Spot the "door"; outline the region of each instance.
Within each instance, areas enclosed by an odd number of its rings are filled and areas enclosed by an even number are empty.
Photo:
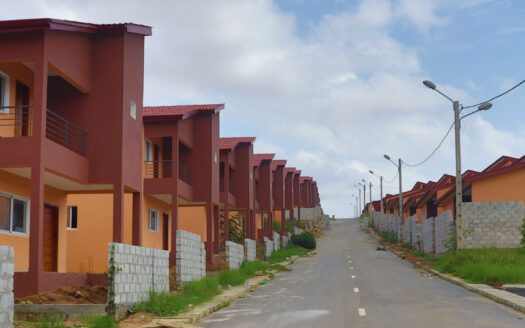
[[[29,136],[30,132],[30,116],[31,118],[30,108],[27,107],[15,108],[15,136]],[[15,106],[28,106],[29,104],[30,92],[29,87],[18,81],[16,81],[16,91]]]
[[[163,248],[164,250],[168,250],[169,249],[168,245],[169,239],[169,218],[168,214],[163,213],[162,233],[163,235]]]
[[[58,208],[49,205],[45,205],[44,210],[43,242],[43,271],[52,272],[57,272],[58,236]]]

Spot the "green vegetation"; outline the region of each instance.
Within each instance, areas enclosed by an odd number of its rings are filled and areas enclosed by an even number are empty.
[[[246,276],[239,270],[222,270],[218,276],[221,286],[234,286],[241,285],[246,280]]]
[[[281,231],[282,227],[280,222],[276,221],[273,221],[273,230],[276,231]]]
[[[288,232],[293,233],[293,228],[292,224],[288,219],[285,223],[285,231]]]
[[[521,231],[522,237],[520,244],[524,247],[525,247],[525,218],[523,218],[522,223]]]
[[[229,240],[239,244],[243,244],[245,236],[245,227],[243,219],[241,215],[237,214],[229,217],[228,234],[229,232]],[[219,215],[219,221],[221,234],[220,238],[224,241],[224,214],[221,212]]]
[[[89,319],[87,323],[88,323],[87,327],[90,328],[117,328],[118,326],[114,318],[113,317],[105,316],[93,316],[93,317]]]
[[[182,292],[175,294],[150,292],[149,299],[134,306],[132,310],[136,312],[140,311],[152,313],[161,316],[173,316],[186,310],[191,303],[194,306],[202,303],[211,299],[220,292],[219,281],[216,277],[206,277],[199,281],[190,282],[185,285]]]
[[[501,283],[506,284],[525,283],[525,248],[509,249],[487,248],[481,249],[464,249],[443,255],[437,262],[437,269],[442,272],[450,273],[466,280],[472,283],[496,284]]]
[[[38,328],[66,328],[65,321],[58,316],[59,315],[46,314],[40,321],[36,323],[35,327]]]
[[[412,255],[420,257],[425,257],[425,253],[424,252],[414,251],[410,253],[412,254]]]
[[[409,243],[404,243],[403,242],[402,247],[408,249],[412,249],[412,245]]]
[[[393,231],[380,230],[379,234],[382,238],[390,243],[397,243],[397,237],[395,232]]]
[[[278,263],[286,261],[287,258],[291,258],[293,256],[303,256],[305,255],[307,251],[305,248],[298,246],[293,246],[273,252],[271,256],[267,261],[271,264]]]
[[[308,250],[314,250],[316,247],[316,243],[315,236],[310,232],[305,232],[299,235],[293,235],[291,239],[291,243],[294,245],[302,247]]]

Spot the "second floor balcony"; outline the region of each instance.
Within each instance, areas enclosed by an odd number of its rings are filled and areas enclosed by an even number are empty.
[[[149,161],[145,161],[145,165],[144,178],[148,179],[167,178],[171,178],[173,173],[173,166],[171,160],[153,160]],[[179,179],[185,182],[189,185],[192,185],[193,180],[192,177],[192,171],[187,166],[182,163],[179,163],[178,170],[179,175],[178,176]]]

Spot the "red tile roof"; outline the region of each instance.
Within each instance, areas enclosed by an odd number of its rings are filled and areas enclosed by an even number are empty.
[[[232,150],[236,148],[239,144],[244,143],[252,143],[254,142],[256,138],[254,137],[229,137],[227,138],[220,138],[219,141],[219,146],[220,150]]]
[[[164,106],[152,106],[144,107],[143,116],[144,121],[152,121],[175,120],[179,120],[188,118],[196,115],[202,113],[211,113],[213,114],[218,112],[224,108],[224,104],[201,104],[197,105],[186,105]]]
[[[300,175],[302,172],[302,170],[296,170],[295,173],[296,174]]]
[[[287,162],[287,160],[273,160],[272,163],[272,170],[276,170],[279,166],[285,166]]]
[[[92,34],[97,33],[120,33],[125,32],[148,36],[152,34],[152,28],[148,26],[131,23],[107,24],[95,24],[47,18],[41,18],[37,19],[28,19],[18,20],[0,21],[0,33],[17,32],[39,30],[53,30],[75,32],[88,33]]]
[[[275,154],[271,153],[273,154],[254,154],[253,157],[253,166],[258,166],[264,161],[272,161],[275,156]]]

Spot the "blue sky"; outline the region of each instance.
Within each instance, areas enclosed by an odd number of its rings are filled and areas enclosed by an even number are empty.
[[[153,26],[153,35],[146,40],[144,101],[146,105],[158,105],[225,102],[227,107],[221,114],[221,136],[256,136],[256,152],[274,152],[318,181],[323,208],[329,213],[345,218],[354,213],[350,203],[357,192],[353,185],[363,178],[374,183],[373,198],[378,199],[377,179],[367,172],[371,169],[389,179],[394,177],[397,168],[382,158],[385,153],[412,163],[424,159],[441,139],[453,120],[450,102],[420,84],[423,79],[431,79],[446,93],[467,105],[487,99],[525,78],[522,56],[525,45],[525,2],[506,0],[358,0],[279,0],[165,1],[149,2],[130,0],[123,6],[116,2],[97,0],[22,0],[8,3],[0,14],[0,19],[50,17],[99,23],[132,22]],[[525,86],[494,102],[493,110],[465,119],[462,128],[463,169],[481,170],[502,155],[525,156],[525,111],[522,104],[525,98]],[[438,180],[443,173],[454,173],[453,139],[450,135],[434,157],[423,166],[404,169],[403,182],[406,191],[418,181]],[[385,192],[397,192],[397,180],[384,186]]]

